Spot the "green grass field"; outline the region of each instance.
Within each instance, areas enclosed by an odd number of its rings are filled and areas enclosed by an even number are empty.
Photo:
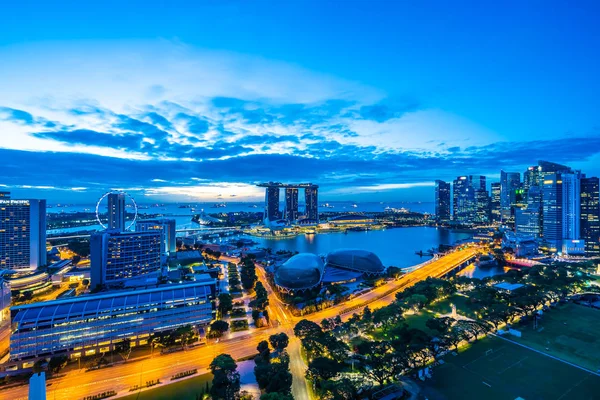
[[[586,400],[599,398],[600,377],[586,372],[512,343],[493,337],[489,337],[479,341],[456,356],[448,355],[444,358],[447,363],[433,368],[433,377],[423,384],[424,395],[431,400],[442,399],[513,400],[519,397],[529,400],[539,399],[550,400],[564,400],[569,399]]]
[[[445,299],[437,302],[427,307],[431,311],[438,313],[442,315],[451,313],[452,309],[450,304],[454,304],[456,306],[457,312],[460,315],[466,316],[470,318],[476,318],[473,308],[468,297],[456,294],[455,294]]]
[[[523,333],[521,338],[510,337],[515,341],[594,371],[600,370],[600,310],[569,303],[544,313],[542,317],[538,322],[538,328],[534,331],[532,322],[515,327]]]
[[[169,400],[173,399],[182,400],[196,400],[196,396],[201,394],[206,387],[206,382],[212,383],[212,374],[207,374],[201,375],[164,386],[136,393],[122,398],[124,400]]]

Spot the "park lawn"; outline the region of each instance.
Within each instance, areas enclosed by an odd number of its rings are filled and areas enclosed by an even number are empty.
[[[571,303],[567,303],[545,312],[538,322],[538,328],[534,331],[532,322],[513,327],[523,333],[521,338],[511,336],[510,339],[575,364],[594,371],[600,370],[600,314],[600,310]]]
[[[450,314],[452,310],[451,304],[455,305],[457,310],[457,314],[465,316],[473,319],[477,318],[473,308],[474,306],[470,304],[470,300],[469,297],[457,294],[455,294],[447,298],[437,302],[427,307],[429,310],[433,311],[442,315]]]
[[[600,385],[600,377],[507,341],[494,337],[487,337],[476,342],[456,356],[448,355],[444,358],[445,363],[433,368],[432,377],[421,384],[423,388],[423,394],[432,400],[440,399],[457,400],[481,399],[490,400],[513,400],[519,397],[529,400],[538,399],[551,400],[568,399],[589,400],[598,398],[598,385]]]
[[[404,316],[405,322],[408,326],[409,329],[418,329],[423,331],[431,335],[435,335],[435,332],[431,331],[426,325],[427,320],[436,316],[433,313],[427,310],[422,310],[415,314],[405,314]],[[382,328],[376,328],[370,335],[376,340],[382,340],[391,339],[383,332]]]
[[[122,397],[123,400],[169,400],[173,399],[182,400],[196,400],[198,395],[200,395],[206,388],[206,382],[211,383],[214,376],[210,373],[201,375],[191,378],[182,380],[152,389],[136,393],[128,396]]]

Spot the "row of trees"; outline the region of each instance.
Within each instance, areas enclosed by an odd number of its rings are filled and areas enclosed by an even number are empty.
[[[249,290],[254,289],[255,284],[257,280],[255,265],[253,256],[245,256],[241,258],[241,282],[244,289]]]
[[[429,278],[398,294],[395,301],[388,306],[371,311],[367,306],[361,314],[355,314],[345,323],[339,317],[322,321],[321,326],[311,321],[301,320],[293,331],[300,340],[309,361],[307,377],[313,381],[317,394],[326,399],[351,398],[357,390],[370,390],[365,382],[371,381],[380,386],[395,380],[401,375],[409,373],[437,360],[447,352],[458,349],[461,343],[477,340],[504,323],[508,324],[523,318],[531,318],[533,313],[542,306],[582,290],[587,277],[574,266],[539,266],[526,271],[511,272],[500,278],[481,280],[460,277],[452,280],[446,280]],[[467,304],[474,319],[456,319],[449,317],[432,318],[426,321],[426,329],[418,329],[411,326],[403,316],[407,313],[415,313],[453,294],[460,290],[469,296]],[[522,288],[512,293],[506,293],[492,286],[498,279],[525,284]],[[347,374],[352,368],[365,378],[358,381],[350,379],[351,374]]]
[[[289,370],[289,356],[286,351],[289,341],[288,336],[284,333],[281,333],[270,336],[269,341],[261,341],[257,348],[259,353],[255,358],[255,365],[254,371],[260,390],[267,394],[279,394],[281,399],[291,399],[292,375]],[[269,347],[269,343],[273,350]]]

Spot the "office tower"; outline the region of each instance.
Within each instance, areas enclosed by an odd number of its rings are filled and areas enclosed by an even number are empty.
[[[563,165],[546,161],[540,160],[538,164],[539,184],[542,185],[545,178],[551,174],[560,172],[565,173],[571,173],[574,171],[570,167]]]
[[[580,205],[581,209],[580,214],[581,219],[580,224],[581,233],[580,238],[585,241],[585,251],[588,256],[600,256],[600,218],[599,185],[599,177],[581,178],[581,186]]]
[[[502,170],[501,172],[500,185],[500,197],[501,219],[503,223],[511,224],[514,223],[514,210],[516,203],[516,192],[520,187],[520,174],[517,172],[506,172]]]
[[[495,182],[491,184],[490,212],[491,216],[491,220],[494,222],[501,222],[501,209],[500,204],[501,190],[501,186],[500,182]]]
[[[9,269],[21,272],[32,271],[47,264],[46,253],[46,200],[30,200],[0,199],[0,269]]]
[[[190,325],[197,330],[209,324],[213,317],[213,306],[216,288],[216,281],[211,279],[206,281],[174,285],[166,285],[155,288],[131,291],[123,290],[81,296],[17,306],[12,308],[14,327],[10,341],[10,362],[22,368],[22,363],[61,354],[76,358],[114,351],[117,343],[129,338],[132,346],[147,345],[151,334],[158,332],[173,330],[186,325]]]
[[[280,190],[279,186],[267,186],[265,194],[265,210],[264,219],[268,219],[270,221],[274,221],[279,219],[279,202]]]
[[[483,189],[475,190],[475,210],[476,214],[475,218],[475,222],[487,224],[490,220],[490,198],[487,190]]]
[[[2,191],[0,191],[0,200],[2,199],[6,200],[10,199],[11,195],[10,197],[10,192]]]
[[[539,166],[529,166],[523,174],[523,180],[522,187],[525,191],[526,194],[530,187],[535,186],[540,186],[541,182],[541,171]]]
[[[318,205],[318,186],[314,185],[310,185],[305,188],[305,202],[306,206],[305,213],[307,219],[315,220],[318,222],[319,218]]]
[[[460,224],[466,224],[470,223],[474,220],[476,211],[475,194],[468,177],[466,176],[461,176],[453,181],[453,220]]]
[[[161,235],[161,254],[166,254],[164,253],[172,254],[176,252],[176,220],[172,219],[151,219],[147,220],[136,221],[135,232],[159,231]]]
[[[116,229],[93,233],[90,240],[91,268],[91,288],[105,285],[109,287],[123,285],[130,279],[140,277],[157,277],[161,269],[161,231],[153,230],[142,232],[120,232]]]
[[[125,205],[125,194],[121,193],[111,193],[107,195],[108,201],[108,229],[116,229],[120,231],[125,231],[126,210]]]
[[[526,206],[522,208],[517,208],[515,211],[515,232],[521,236],[530,236],[537,239],[541,236],[541,211],[542,213],[541,204],[542,206],[541,200],[542,196],[540,187],[536,185],[537,186],[531,186],[528,191],[527,202]]]
[[[285,213],[284,218],[290,221],[294,221],[298,219],[298,188],[285,188]]]
[[[435,180],[435,210],[436,218],[438,222],[446,222],[450,221],[451,211],[451,200],[450,202],[451,192],[450,183],[439,180]]]
[[[486,187],[486,178],[487,177],[483,176],[470,175],[469,177],[469,181],[471,186],[475,191],[480,190],[487,190]]]
[[[579,172],[569,173],[556,172],[547,174],[544,178],[542,194],[543,204],[542,208],[543,212],[543,238],[549,250],[566,253],[577,253],[579,250],[572,247],[579,245],[580,225],[580,176]]]
[[[3,358],[9,349],[9,343],[11,328],[10,312],[11,296],[11,287],[9,281],[5,280],[1,274],[0,276],[0,358]]]

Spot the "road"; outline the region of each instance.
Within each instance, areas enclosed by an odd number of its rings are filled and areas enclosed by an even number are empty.
[[[210,363],[216,355],[227,353],[236,359],[253,355],[259,342],[278,332],[285,332],[290,338],[288,349],[290,357],[290,368],[293,375],[293,395],[296,400],[311,399],[310,390],[304,378],[306,367],[300,353],[300,343],[293,333],[293,328],[296,322],[304,318],[320,323],[325,318],[330,318],[340,315],[347,319],[354,313],[359,313],[367,305],[372,309],[384,306],[393,301],[397,292],[429,277],[441,277],[476,254],[477,250],[472,247],[451,253],[404,276],[331,308],[303,317],[294,317],[277,297],[269,285],[262,268],[257,267],[257,275],[264,284],[269,296],[268,310],[271,321],[280,321],[278,326],[261,329],[250,334],[213,343],[183,352],[159,355],[140,361],[134,361],[94,371],[86,372],[82,370],[70,371],[65,376],[50,380],[47,389],[47,400],[55,399],[66,400],[79,399],[109,390],[115,390],[121,395],[129,394],[128,389],[135,385],[143,385],[146,381],[159,379],[167,383],[174,374],[196,368],[201,373],[206,372]],[[27,399],[28,385],[0,391],[0,398],[15,400]],[[223,261],[236,261],[225,256]]]

